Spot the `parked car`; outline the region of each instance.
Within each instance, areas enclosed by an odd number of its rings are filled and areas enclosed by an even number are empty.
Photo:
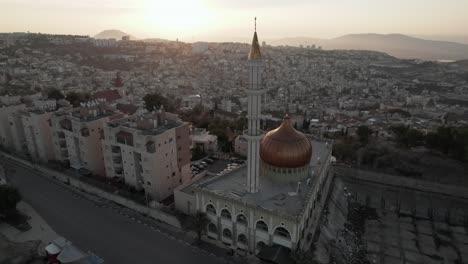
[[[215,161],[209,158],[204,160],[206,161],[205,162],[209,164],[211,164]]]
[[[201,165],[205,167],[209,165],[205,162],[203,161],[199,163],[201,164]]]

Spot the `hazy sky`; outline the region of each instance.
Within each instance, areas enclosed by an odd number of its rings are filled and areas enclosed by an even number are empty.
[[[258,16],[258,29],[261,39],[301,36],[328,38],[351,33],[399,33],[417,35],[457,35],[468,34],[468,0],[74,0],[0,0],[0,32],[26,31],[37,32],[93,35],[105,29],[119,29],[140,38],[157,37],[173,39],[178,38],[188,41],[201,40],[230,40],[244,37],[249,38],[253,29],[253,17]]]

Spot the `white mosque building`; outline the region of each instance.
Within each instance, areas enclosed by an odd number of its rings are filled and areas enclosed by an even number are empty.
[[[318,224],[333,177],[331,162],[332,142],[305,135],[293,128],[289,116],[285,116],[281,125],[277,128],[264,134],[260,128],[261,98],[265,91],[262,81],[263,60],[256,31],[255,31],[247,63],[249,78],[247,91],[248,97],[248,128],[243,135],[248,140],[247,165],[222,175],[209,175],[190,184],[179,188],[175,193],[175,202],[178,209],[188,214],[193,214],[199,211],[206,212],[210,222],[207,226],[206,237],[219,245],[257,255],[263,251],[283,250],[290,251],[307,251],[310,247],[317,230]]]

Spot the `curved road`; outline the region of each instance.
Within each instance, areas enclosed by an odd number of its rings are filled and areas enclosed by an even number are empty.
[[[175,239],[171,239],[166,235],[150,227],[129,219],[110,208],[100,208],[92,201],[85,199],[80,199],[77,195],[63,187],[41,176],[37,172],[8,161],[6,165],[9,170],[8,178],[11,184],[18,187],[25,201],[33,207],[57,233],[71,241],[84,251],[91,251],[104,258],[105,263],[114,264],[153,264],[157,263],[166,264],[184,264],[188,263],[211,264],[220,263],[219,259],[203,253],[202,251]]]

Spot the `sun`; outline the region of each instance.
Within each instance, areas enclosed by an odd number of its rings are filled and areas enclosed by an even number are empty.
[[[145,5],[144,15],[145,19],[149,26],[160,32],[172,35],[175,34],[186,35],[192,32],[201,30],[206,27],[211,23],[211,14],[206,0],[148,0]]]

